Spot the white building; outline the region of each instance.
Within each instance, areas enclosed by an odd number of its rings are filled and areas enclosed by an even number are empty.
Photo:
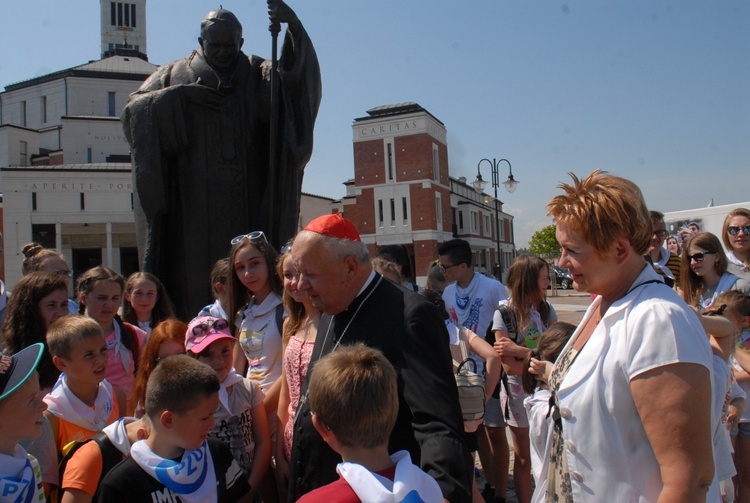
[[[77,274],[94,265],[103,264],[126,274],[137,269],[138,264],[133,219],[130,156],[130,148],[123,133],[119,116],[128,98],[157,67],[146,60],[145,0],[136,0],[126,3],[101,1],[102,21],[102,59],[6,86],[0,97],[0,179],[3,195],[3,219],[5,279],[10,289],[20,277],[23,257],[20,251],[24,244],[34,241],[63,252]]]

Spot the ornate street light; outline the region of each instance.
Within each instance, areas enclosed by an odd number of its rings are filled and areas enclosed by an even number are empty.
[[[482,194],[488,182],[482,178],[480,167],[483,162],[490,163],[491,167],[492,187],[494,188],[495,208],[495,221],[496,227],[495,231],[496,249],[496,261],[499,266],[500,263],[500,249],[499,226],[499,207],[497,191],[499,184],[499,164],[503,162],[507,163],[509,167],[509,175],[507,180],[502,183],[508,192],[512,193],[516,190],[517,186],[520,182],[513,177],[511,163],[506,159],[495,160],[494,158],[491,160],[484,158],[479,161],[477,168],[477,179],[471,183],[477,193]]]

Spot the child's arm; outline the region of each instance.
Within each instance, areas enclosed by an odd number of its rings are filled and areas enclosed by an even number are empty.
[[[500,358],[491,345],[475,334],[469,331],[469,343],[471,350],[482,358],[485,362],[486,375],[485,376],[486,388],[490,390],[486,395],[486,400],[489,401],[492,397],[491,390],[493,390],[499,381],[502,368]]]
[[[234,351],[234,367],[236,372],[242,376],[247,376],[247,366],[248,362],[244,352],[240,344],[238,339],[235,344]]]
[[[289,465],[286,459],[284,445],[284,432],[286,428],[286,424],[289,420],[288,410],[290,399],[285,367],[282,367],[281,386],[277,410],[277,426],[276,443],[274,453],[276,464],[276,476],[282,489],[287,487],[289,476]]]
[[[265,393],[264,405],[268,417],[272,417],[276,415],[278,406],[279,398],[281,387],[281,380],[277,379]]]
[[[732,323],[726,318],[722,316],[706,316],[701,314],[697,314],[705,331],[716,338],[722,338],[731,336],[735,333],[735,329]]]
[[[255,449],[252,468],[248,481],[250,488],[251,502],[259,488],[270,464],[271,452],[271,441],[267,422],[266,409],[262,403],[252,408],[252,432],[255,443]],[[277,429],[277,436],[283,436],[282,430]]]

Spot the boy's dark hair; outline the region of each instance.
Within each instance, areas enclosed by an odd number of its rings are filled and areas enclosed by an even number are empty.
[[[457,238],[448,241],[439,247],[438,254],[442,256],[448,256],[451,261],[452,265],[457,265],[462,263],[466,263],[468,267],[472,267],[472,253],[471,248],[468,242],[462,239]]]
[[[51,324],[46,334],[46,339],[50,354],[59,358],[66,359],[70,359],[70,355],[73,348],[81,341],[97,336],[105,337],[99,324],[94,320],[85,316],[79,315],[71,315],[60,318]]]
[[[337,350],[327,355],[316,363],[309,384],[309,399],[311,409],[326,426],[332,430],[339,442],[349,447],[373,448],[387,443],[396,420],[398,412],[397,378],[395,369],[380,351],[359,343],[351,346],[342,346]]]
[[[155,423],[160,413],[167,410],[179,415],[184,415],[195,407],[201,400],[219,391],[220,385],[216,372],[210,367],[196,360],[185,355],[175,355],[161,361],[152,372],[148,380],[145,398],[145,407],[146,415]]]

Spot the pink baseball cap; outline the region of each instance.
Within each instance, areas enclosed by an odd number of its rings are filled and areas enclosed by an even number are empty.
[[[206,349],[210,344],[220,339],[235,339],[231,334],[229,323],[226,319],[206,316],[193,319],[189,324],[186,333],[185,346],[186,350],[196,354],[200,353]]]

